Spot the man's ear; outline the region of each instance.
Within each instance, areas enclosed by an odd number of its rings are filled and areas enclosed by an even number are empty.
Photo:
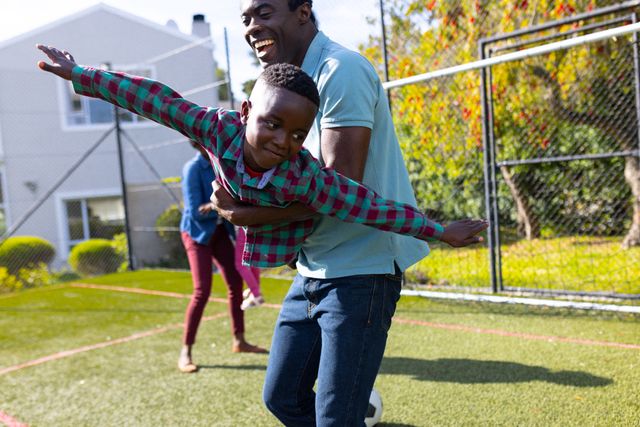
[[[241,113],[241,122],[245,125],[247,124],[251,107],[252,107],[250,99],[246,99],[242,101],[240,113]]]
[[[311,19],[312,13],[312,8],[310,4],[311,3],[305,2],[304,3],[300,5],[296,11],[299,23],[304,24],[308,23]]]

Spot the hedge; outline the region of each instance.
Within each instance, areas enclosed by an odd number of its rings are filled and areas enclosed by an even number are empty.
[[[73,270],[82,275],[87,276],[99,275],[117,272],[122,263],[124,262],[125,258],[114,246],[114,242],[104,239],[91,239],[78,244],[71,250],[68,261]]]
[[[15,237],[10,237],[0,244],[0,267],[5,267],[11,275],[15,275],[22,269],[38,268],[42,264],[48,265],[55,256],[55,250],[52,244],[46,240],[39,237],[31,236],[17,236]]]

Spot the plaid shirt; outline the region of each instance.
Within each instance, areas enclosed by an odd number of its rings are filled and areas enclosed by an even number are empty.
[[[411,206],[384,199],[368,188],[320,164],[305,148],[295,156],[257,177],[252,177],[244,170],[243,149],[245,129],[238,112],[200,106],[186,100],[169,87],[156,81],[115,72],[107,72],[88,67],[75,66],[72,73],[73,88],[78,94],[102,99],[171,128],[200,143],[208,151],[219,182],[235,199],[258,206],[285,207],[294,202],[301,202],[320,214],[333,216],[345,221],[365,224],[379,229],[423,238],[439,238],[444,228]],[[247,240],[243,251],[243,263],[259,267],[274,267],[288,263],[295,258],[304,240],[313,231],[314,219],[301,221],[246,227]]]

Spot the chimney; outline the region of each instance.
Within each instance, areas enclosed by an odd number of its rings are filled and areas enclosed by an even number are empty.
[[[193,16],[192,31],[192,35],[199,38],[207,38],[211,36],[211,32],[209,23],[205,21],[205,14],[195,14]]]

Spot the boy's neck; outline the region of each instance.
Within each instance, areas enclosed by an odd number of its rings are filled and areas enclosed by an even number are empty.
[[[245,170],[249,176],[253,178],[261,176],[264,173],[253,170],[246,162],[244,162],[244,166]]]

